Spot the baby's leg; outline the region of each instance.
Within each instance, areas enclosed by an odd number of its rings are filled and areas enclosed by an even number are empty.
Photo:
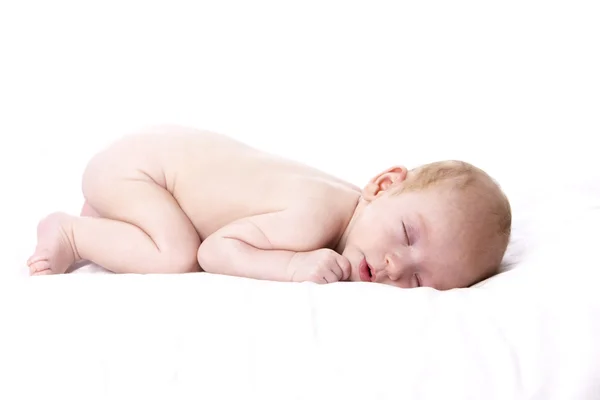
[[[201,241],[192,224],[168,191],[134,168],[124,168],[128,172],[123,172],[123,165],[117,166],[113,158],[96,157],[86,169],[83,181],[84,195],[91,208],[98,215],[80,217],[59,213],[52,214],[40,222],[38,229],[38,244],[34,254],[28,261],[31,274],[64,273],[72,264],[81,260],[88,260],[116,273],[179,273],[199,270],[196,254]],[[90,215],[82,210],[83,215]]]

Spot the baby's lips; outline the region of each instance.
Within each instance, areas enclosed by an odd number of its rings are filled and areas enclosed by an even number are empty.
[[[359,266],[359,276],[361,280],[362,281],[367,282],[371,282],[372,280],[371,270],[369,265],[366,260],[366,258],[363,258],[360,263]]]

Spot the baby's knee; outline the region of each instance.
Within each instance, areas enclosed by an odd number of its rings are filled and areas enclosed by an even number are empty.
[[[160,261],[156,267],[156,273],[164,273],[168,274],[171,273],[178,274],[182,273],[199,272],[199,266],[194,252],[192,252],[190,257],[190,252],[169,252],[168,254],[164,254]]]
[[[200,271],[196,255],[196,249],[189,248],[187,249],[173,249],[162,251],[159,263],[156,266],[156,273],[185,273],[196,272]]]

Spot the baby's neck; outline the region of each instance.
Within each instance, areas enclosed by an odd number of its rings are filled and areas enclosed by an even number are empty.
[[[333,249],[340,254],[342,254],[346,246],[347,239],[349,234],[353,228],[354,225],[357,219],[360,215],[366,204],[366,202],[361,196],[358,201],[350,219],[345,225],[342,233],[337,243]]]

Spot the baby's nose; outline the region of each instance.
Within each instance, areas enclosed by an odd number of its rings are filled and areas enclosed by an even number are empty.
[[[386,270],[389,278],[393,281],[397,281],[401,279],[405,273],[406,268],[404,268],[404,264],[396,254],[390,253],[385,256]]]

